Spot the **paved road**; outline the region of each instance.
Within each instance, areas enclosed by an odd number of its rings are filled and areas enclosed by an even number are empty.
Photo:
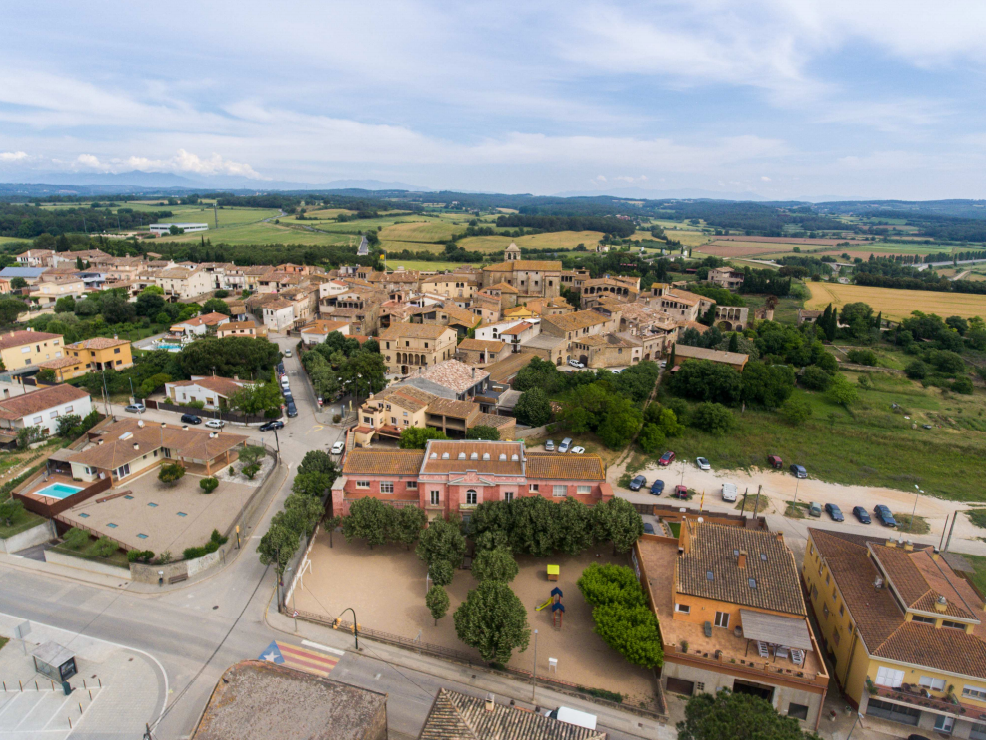
[[[255,529],[244,533],[244,551],[229,566],[204,580],[157,595],[132,590],[103,588],[28,570],[9,559],[0,564],[0,613],[40,622],[77,634],[143,650],[159,662],[167,676],[158,676],[158,694],[168,697],[163,716],[158,723],[159,706],[146,720],[153,723],[155,739],[188,738],[223,671],[237,661],[258,657],[274,638],[299,644],[303,636],[284,634],[294,628],[290,620],[269,611],[275,588],[274,572],[260,564],[255,552],[260,537],[290,491],[291,472],[309,449],[325,449],[342,436],[340,430],[321,422],[314,397],[302,373],[297,357],[285,359],[299,412],[279,434],[280,449],[289,474]],[[335,668],[335,677],[388,694],[388,717],[392,739],[416,738],[439,685],[484,696],[487,689],[522,699],[530,690],[522,684],[474,676],[470,670],[419,657],[396,648],[362,643],[362,654],[351,652],[350,637],[299,621],[303,635],[348,651]],[[604,711],[613,739],[624,740],[637,736],[670,738],[670,729],[648,721],[640,728],[636,716]],[[579,703],[539,689],[538,698],[548,706]],[[134,737],[131,727],[105,727],[106,737]],[[148,411],[145,418],[155,421],[176,421],[173,412]],[[293,348],[295,340],[274,338],[283,349]],[[276,445],[272,434],[249,433]]]

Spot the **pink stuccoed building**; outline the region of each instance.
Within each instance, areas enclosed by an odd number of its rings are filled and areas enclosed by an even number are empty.
[[[539,496],[559,502],[570,496],[590,505],[611,499],[612,487],[606,482],[604,465],[598,456],[525,451],[523,441],[431,440],[425,450],[401,450],[377,448],[356,448],[349,453],[343,466],[343,473],[332,487],[332,515],[346,515],[353,500],[371,496],[398,507],[417,506],[425,510],[430,518],[457,513],[467,518],[471,510],[485,501],[511,500],[519,496]]]

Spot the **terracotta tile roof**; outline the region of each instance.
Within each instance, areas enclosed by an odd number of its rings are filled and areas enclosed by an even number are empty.
[[[56,358],[39,363],[38,366],[43,369],[58,369],[82,364],[86,361],[79,357],[63,357],[61,358]]]
[[[506,345],[503,341],[472,339],[467,338],[460,342],[457,349],[465,351],[485,351],[496,354],[503,350]]]
[[[254,322],[250,321],[231,322],[222,325],[219,330],[225,332],[233,330],[256,329],[258,328]]]
[[[0,350],[21,346],[53,339],[60,339],[62,335],[34,331],[21,330],[6,332],[0,335]]]
[[[444,305],[440,310],[445,312],[449,318],[449,323],[459,323],[468,327],[472,327],[479,322],[479,317],[475,315],[472,311],[460,308],[454,305]]]
[[[676,357],[692,359],[707,360],[732,365],[741,365],[748,361],[749,355],[689,346],[678,343],[675,346]]]
[[[436,398],[427,406],[427,413],[437,415],[449,416],[462,419],[467,419],[479,412],[479,405],[469,401],[462,401],[440,398]]]
[[[399,475],[416,476],[420,468],[425,454],[423,450],[405,450],[358,448],[353,450],[347,455],[343,468],[343,475]]]
[[[486,370],[493,382],[500,383],[508,383],[522,369],[528,365],[538,355],[530,352],[511,353],[507,358],[488,366]]]
[[[118,338],[95,337],[67,345],[67,348],[74,349],[106,349],[129,344],[128,340],[116,339]]]
[[[502,335],[517,335],[529,329],[535,325],[525,321],[523,321],[508,329],[499,333]]]
[[[627,348],[633,348],[641,345],[640,341],[626,338],[614,333],[608,333],[600,335],[590,335],[572,340],[573,344],[579,344],[587,346],[607,346]]]
[[[487,287],[485,290],[498,290],[502,293],[515,294],[519,294],[518,290],[512,286],[504,282],[501,282]]]
[[[503,272],[526,271],[556,271],[560,272],[562,268],[562,263],[558,261],[518,260],[514,260],[486,266],[481,269],[486,272]]]
[[[80,388],[65,384],[61,384],[44,388],[17,396],[0,400],[0,418],[11,420],[17,420],[31,414],[36,414],[51,408],[77,400],[89,397],[90,393]]]
[[[430,324],[420,324],[403,322],[395,324],[380,332],[379,337],[385,340],[398,340],[402,338],[438,339],[450,331],[447,326]]]
[[[563,331],[575,331],[580,329],[598,325],[605,323],[612,319],[594,310],[588,309],[565,314],[550,315],[542,318],[543,322],[549,323],[557,327]]]
[[[489,375],[488,371],[472,367],[456,360],[447,360],[431,367],[424,372],[414,377],[427,379],[456,392],[461,393],[479,383]]]
[[[591,730],[498,702],[492,711],[485,710],[485,700],[440,688],[417,740],[495,740],[521,737],[525,740],[605,740],[607,733],[600,730]]]
[[[886,575],[892,586],[900,596],[907,608],[936,614],[935,603],[939,595],[944,595],[948,600],[944,615],[967,619],[978,617],[970,609],[965,606],[955,589],[937,567],[930,554],[924,551],[908,551],[897,548],[891,548],[873,543],[869,548],[878,565]],[[932,588],[929,577],[934,583],[937,588]],[[918,567],[919,561],[922,567]]]
[[[276,299],[266,303],[263,306],[264,309],[275,310],[280,310],[288,308],[293,308],[293,303],[282,298],[276,298]]]
[[[188,320],[176,323],[175,326],[199,326],[203,325],[210,326],[217,325],[223,322],[229,321],[230,316],[217,312],[210,313],[201,315]]]
[[[524,467],[522,443],[518,442],[490,441],[474,441],[470,440],[458,441],[430,440],[425,451],[426,455],[421,473],[428,474],[465,473],[470,470],[483,474],[514,476],[523,475]],[[505,460],[498,459],[501,454],[506,456]],[[515,454],[519,458],[515,461],[511,459]],[[483,460],[484,454],[488,455],[489,459]],[[465,455],[465,459],[460,459],[460,454]],[[448,454],[448,458],[443,458],[443,454]],[[472,454],[477,456],[474,460]]]
[[[489,426],[497,428],[515,425],[517,420],[513,417],[481,413],[476,417],[475,426]]]
[[[341,321],[331,321],[319,319],[312,322],[302,327],[300,332],[310,334],[322,334],[327,335],[335,331],[339,331],[344,328],[348,327],[349,322]]]
[[[904,621],[887,640],[873,653],[877,656],[914,665],[925,666],[943,671],[980,678],[986,677],[986,642],[961,630],[943,627],[937,629],[931,625]]]
[[[185,387],[198,386],[215,392],[227,398],[240,390],[246,386],[252,385],[251,381],[240,381],[221,376],[208,376],[197,379],[180,381],[168,382],[165,387]]]
[[[412,386],[392,386],[383,390],[371,397],[370,401],[387,401],[409,411],[418,411],[425,408],[437,397],[427,392]]]
[[[533,479],[599,480],[605,480],[605,470],[601,459],[598,455],[584,454],[580,455],[560,453],[528,452],[527,457],[527,477]]]
[[[675,579],[679,592],[709,599],[801,616],[806,615],[797,566],[792,553],[774,533],[690,521],[686,524],[691,527],[689,551],[676,560]],[[736,550],[747,552],[746,567],[738,568]],[[749,580],[755,579],[755,587],[751,587]],[[713,574],[711,581],[708,576],[709,571]]]
[[[699,304],[701,299],[697,296],[693,298],[671,293],[665,293],[663,298],[670,302],[674,302],[690,306],[694,306]]]

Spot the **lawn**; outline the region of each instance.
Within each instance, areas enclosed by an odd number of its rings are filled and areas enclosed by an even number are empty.
[[[963,554],[962,557],[966,558],[973,565],[974,569],[971,579],[972,582],[978,590],[980,594],[986,594],[986,556],[976,556]]]
[[[394,258],[389,260],[387,264],[389,271],[393,271],[396,267],[403,266],[406,270],[433,271],[438,271],[453,270],[462,265],[468,263],[433,261],[402,260]]]
[[[421,221],[419,222],[402,222],[384,228],[379,234],[380,238],[388,241],[418,243],[431,243],[446,242],[452,238],[454,234],[465,232],[466,225],[456,226],[448,222],[442,221]],[[416,247],[409,244],[406,248],[413,251]]]
[[[884,318],[895,320],[906,318],[915,310],[938,314],[943,317],[957,315],[967,318],[975,316],[986,317],[986,295],[978,295],[906,290],[864,286],[808,282],[807,286],[813,295],[805,302],[805,307],[811,309],[823,309],[830,303],[837,308],[851,302],[863,302],[872,307],[875,312],[882,312]]]
[[[821,394],[796,389],[795,396],[808,400],[813,410],[812,418],[794,429],[775,413],[748,409],[744,414],[734,409],[735,429],[721,438],[689,428],[684,435],[668,442],[680,458],[707,457],[714,468],[747,469],[765,466],[766,455],[773,454],[804,464],[813,478],[839,483],[912,490],[915,483],[931,494],[951,499],[971,501],[986,501],[980,474],[982,457],[986,452],[986,433],[974,429],[986,429],[983,416],[986,397],[982,393],[960,397],[932,388],[925,389],[903,377],[870,374],[874,388],[860,391],[860,399],[851,413],[831,403]],[[929,431],[921,427],[925,422],[936,426]],[[901,407],[896,410],[890,409],[893,402]]]
[[[105,564],[129,569],[129,563],[126,554],[119,550],[107,557],[101,557],[93,554],[96,539],[91,539],[80,548],[71,548],[64,542],[56,546],[51,548],[51,550],[60,554],[67,555]]]
[[[6,539],[30,529],[44,522],[44,517],[22,509],[13,519],[11,525],[7,526],[4,522],[0,522],[0,539]]]

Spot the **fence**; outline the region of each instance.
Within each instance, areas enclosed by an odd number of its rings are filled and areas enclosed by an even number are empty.
[[[359,635],[403,648],[431,655],[443,659],[468,665],[471,669],[479,669],[503,676],[529,681],[534,678],[531,672],[507,667],[491,668],[489,664],[464,651],[424,642],[383,631],[360,626]],[[651,719],[667,721],[666,707],[660,687],[660,681],[656,682],[656,690],[653,709],[614,701],[595,696],[586,692],[585,687],[540,675],[536,677],[538,684],[586,701]],[[331,627],[335,622],[324,616],[298,610],[298,618]],[[344,631],[353,632],[353,623],[342,620],[337,627]],[[292,611],[283,607],[282,612],[291,617]]]
[[[269,418],[265,416],[235,414],[228,411],[218,411],[171,404],[145,398],[144,403],[149,409],[171,411],[235,423],[250,424],[268,422],[282,416],[279,409],[277,416]]]
[[[23,493],[15,493],[11,496],[23,503],[25,509],[50,519],[55,517],[63,511],[79,504],[91,497],[112,487],[112,480],[108,477],[96,481],[76,493],[61,499],[53,500],[51,504]],[[22,487],[22,491],[35,485],[36,479],[32,479]]]

